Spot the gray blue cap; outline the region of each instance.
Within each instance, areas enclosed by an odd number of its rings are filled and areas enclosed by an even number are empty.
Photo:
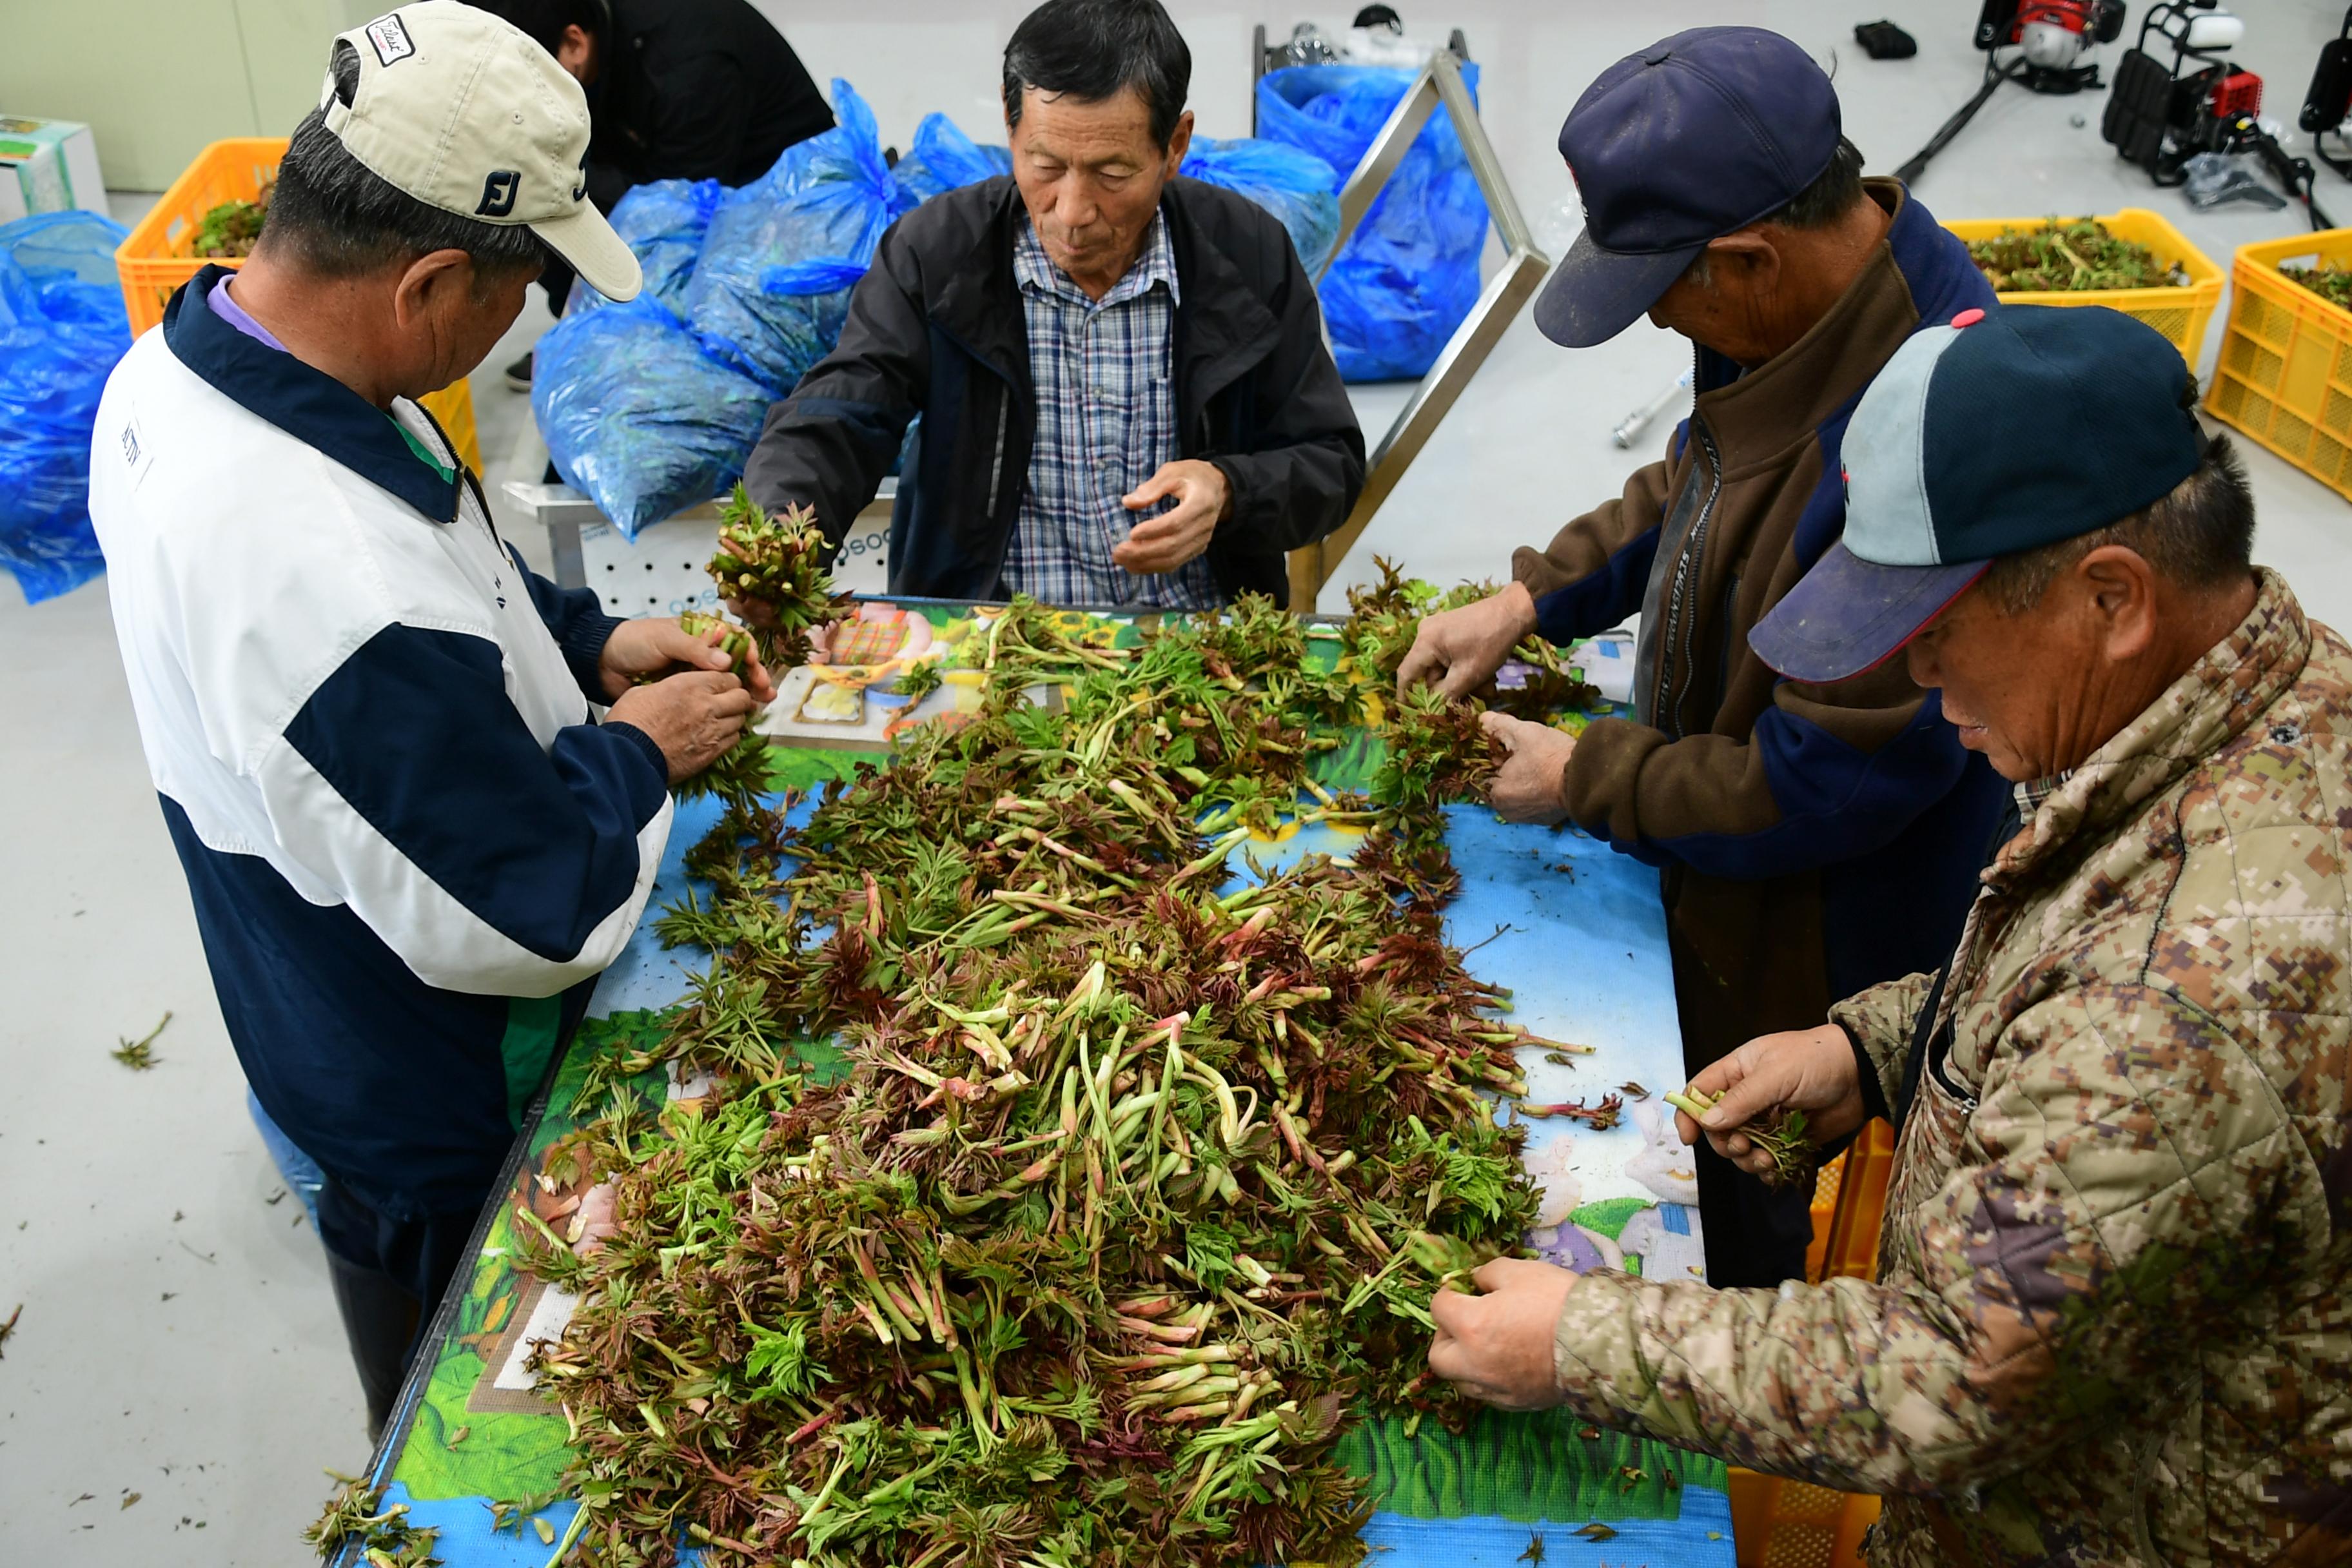
[[[1895,655],[1979,578],[1994,559],[2104,529],[2163,498],[2197,469],[2206,444],[2194,413],[2195,384],[2173,342],[2143,322],[2107,308],[2019,306],[1965,310],[1949,323],[1915,331],[1879,374],[1858,404],[1842,441],[1846,494],[1844,533],[1748,635],[1755,654],[1783,677],[1811,683],[1835,682],[1870,670]]]

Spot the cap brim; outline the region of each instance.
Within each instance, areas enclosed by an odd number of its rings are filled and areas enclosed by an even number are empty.
[[[1877,565],[1858,559],[1842,542],[1832,545],[1796,585],[1748,635],[1751,648],[1765,664],[1790,679],[1814,684],[1836,682],[1867,672],[1891,658],[1984,574],[1989,561],[1922,567]]]
[[[593,205],[583,201],[571,216],[530,224],[534,233],[594,289],[610,300],[621,302],[635,299],[642,286],[641,268],[635,255]]]
[[[1553,342],[1570,348],[1592,347],[1610,340],[1643,317],[1706,248],[1705,243],[1672,252],[1639,254],[1609,251],[1593,241],[1589,227],[1577,237],[1537,299],[1533,311],[1538,328]]]

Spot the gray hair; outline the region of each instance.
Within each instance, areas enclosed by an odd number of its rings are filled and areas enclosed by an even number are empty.
[[[280,164],[261,243],[318,276],[339,278],[362,275],[441,250],[461,250],[472,258],[478,286],[488,279],[543,269],[547,252],[528,226],[491,224],[431,205],[399,190],[360,163],[325,124],[322,110],[312,110],[297,127]],[[361,63],[350,44],[338,40],[331,65],[336,98],[347,106],[356,93]]]
[[[1844,218],[1859,202],[1867,199],[1862,184],[1863,154],[1851,141],[1842,135],[1827,167],[1782,207],[1756,221],[1798,230],[1826,228]],[[1702,249],[1683,276],[1698,288],[1712,288],[1713,280],[1708,253]]]
[[[2142,557],[2157,574],[2178,585],[2201,594],[2243,583],[2252,570],[2252,547],[2255,524],[2253,502],[2243,465],[2226,436],[2215,435],[2195,470],[2158,501],[2110,525],[2074,538],[1996,559],[1979,582],[2002,613],[2014,616],[2033,609],[2058,577],[2099,547],[2120,544]]]

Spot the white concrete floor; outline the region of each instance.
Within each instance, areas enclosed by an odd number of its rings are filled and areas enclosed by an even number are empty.
[[[0,1360],[0,1563],[278,1564],[304,1558],[296,1535],[329,1489],[320,1468],[354,1468],[365,1460],[360,1405],[315,1245],[251,1131],[178,871],[146,779],[100,583],[31,610],[0,579],[0,666],[20,673],[0,691],[0,947],[8,990],[0,1037],[0,1316],[25,1303]],[[1543,245],[1557,256],[1578,224],[1551,142],[1569,102],[1601,66],[1664,32],[1706,23],[1754,22],[1781,29],[1835,63],[1849,130],[1877,173],[1900,163],[1975,87],[1980,59],[1965,43],[1974,10],[1927,0],[1873,0],[1867,10],[1815,0],[1688,0],[1633,8],[1487,0],[1412,16],[1438,30],[1460,25],[1486,68],[1486,116]],[[1502,574],[1510,551],[1612,493],[1646,453],[1612,447],[1610,427],[1671,383],[1688,361],[1681,342],[1640,326],[1604,348],[1570,355],[1517,323],[1327,594],[1328,608],[1379,551],[1436,580]],[[1920,198],[1948,218],[2155,207],[2223,265],[2234,245],[2297,231],[2301,215],[2241,208],[2201,216],[2116,161],[2096,137],[2101,96],[2056,100],[2006,88],[1919,183]],[[985,135],[998,47],[1022,4],[893,0],[888,22],[843,0],[767,1],[819,79],[845,74],[875,103],[886,138],[904,145],[922,110],[941,107]],[[2352,508],[2260,449],[2248,449],[2262,521],[2258,550],[2326,620],[2352,626]],[[1248,26],[1259,14],[1286,32],[1290,16],[1172,0],[1196,49],[1195,100],[1207,134],[1246,133]],[[2250,36],[2238,57],[2271,82],[2271,111],[2290,121],[2321,40],[2335,36],[2341,6],[2315,0],[2241,0]],[[537,304],[474,382],[491,494],[511,467],[529,406],[497,374],[546,322]],[[1874,64],[1851,45],[1852,23],[1883,12],[1919,37],[1916,60]],[[119,1037],[142,1035],[168,1009],[156,1069],[137,1075],[108,1059]],[[1359,398],[1374,438],[1402,395],[1377,387]],[[2323,173],[2321,200],[2352,221],[2352,186]],[[543,560],[544,542],[509,526],[524,551]]]

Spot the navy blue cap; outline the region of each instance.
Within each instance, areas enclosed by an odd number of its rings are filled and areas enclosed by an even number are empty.
[[[1815,683],[1842,680],[1885,663],[1979,578],[1994,559],[2080,536],[2116,522],[2165,497],[2198,468],[2207,445],[2194,413],[2195,384],[2174,344],[2152,327],[2107,307],[2012,306],[1964,311],[1950,322],[1914,332],[1861,398],[1844,436],[1846,500],[1844,534],[1749,633],[1750,647],[1766,664],[1789,679]]]
[[[1559,145],[1580,190],[1587,225],[1536,302],[1535,320],[1549,338],[1568,347],[1588,347],[1605,342],[1642,318],[1709,242],[1780,210],[1829,167],[1842,135],[1840,107],[1827,75],[1799,46],[1777,33],[1748,26],[1715,26],[1680,32],[1614,64],[1585,90],[1562,125]]]

